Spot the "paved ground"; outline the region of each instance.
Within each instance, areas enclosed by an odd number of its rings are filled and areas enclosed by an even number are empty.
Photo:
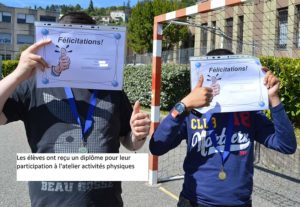
[[[28,190],[26,182],[16,182],[16,176],[15,163],[16,153],[29,152],[28,146],[26,142],[25,134],[22,123],[18,122],[4,126],[0,126],[0,138],[1,142],[0,147],[1,154],[0,159],[0,207],[26,207],[31,205],[28,197]],[[255,179],[254,193],[253,198],[255,207],[266,207],[287,206],[300,207],[300,186],[299,182],[291,181],[282,178],[278,178],[271,174],[257,169]],[[151,207],[155,206],[162,207],[171,207],[176,206],[176,199],[181,189],[182,180],[175,181],[167,182],[154,186],[148,186],[147,183],[141,182],[123,182],[123,196],[125,207]],[[285,189],[281,189],[283,185],[279,183],[284,183],[289,188]],[[141,151],[147,152],[147,145]],[[127,150],[121,149],[124,153]],[[267,181],[272,179],[272,182]]]

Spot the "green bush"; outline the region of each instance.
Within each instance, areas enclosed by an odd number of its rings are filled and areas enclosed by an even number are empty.
[[[294,123],[298,126],[300,126],[300,59],[285,58],[265,57],[260,57],[262,65],[266,66],[279,78],[281,83],[280,92],[281,100],[285,106],[285,109],[289,117],[292,121]]]
[[[16,60],[5,60],[3,61],[2,62],[2,76],[4,77],[11,73],[17,66],[18,65],[18,61]]]
[[[161,109],[165,110],[169,110],[180,100],[189,93],[190,89],[190,78],[189,65],[184,65],[166,64],[162,66],[162,72],[161,95]],[[140,100],[141,105],[149,107],[151,104],[151,97],[152,89],[151,91],[152,79],[152,70],[151,65],[147,65],[143,66],[127,66],[124,71],[124,89],[128,96],[130,101],[133,103],[137,100]]]

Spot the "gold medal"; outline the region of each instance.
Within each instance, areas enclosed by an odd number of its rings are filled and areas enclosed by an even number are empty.
[[[225,180],[227,175],[226,174],[226,173],[222,168],[218,175],[219,179],[223,181]]]
[[[88,153],[88,151],[87,147],[80,147],[78,151],[80,153]]]

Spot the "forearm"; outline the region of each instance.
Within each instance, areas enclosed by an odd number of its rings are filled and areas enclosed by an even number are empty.
[[[135,151],[140,149],[144,144],[146,139],[146,137],[142,139],[136,139],[134,135],[130,132],[126,137],[121,137],[121,142],[124,147],[131,151]]]
[[[181,132],[181,130],[185,130],[187,128],[184,124],[185,117],[178,117],[175,119],[169,114],[161,123],[153,134],[151,140],[150,138],[150,143],[149,148],[152,154],[157,155],[161,155],[176,147],[181,142],[182,138],[186,138],[186,133]]]
[[[13,92],[16,88],[22,81],[19,77],[15,71],[14,71],[3,79],[3,80],[0,81],[0,125],[5,124],[6,120],[5,116],[3,114],[3,108],[6,102],[9,97]]]
[[[289,154],[294,153],[297,147],[296,138],[295,139],[294,129],[286,113],[282,104],[275,106],[271,109],[275,131],[275,136],[274,140],[276,141],[274,144],[280,152],[287,153]]]
[[[271,107],[273,108],[277,106],[281,103],[280,98],[277,94],[276,96],[270,97],[269,98],[269,102]]]

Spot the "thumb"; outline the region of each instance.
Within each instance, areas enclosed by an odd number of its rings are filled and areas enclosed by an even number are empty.
[[[61,48],[61,55],[60,53],[61,57],[66,56],[66,50],[63,48]]]
[[[204,80],[204,78],[202,74],[201,75],[198,81],[197,86],[198,87],[202,87]]]
[[[138,101],[136,101],[133,108],[133,113],[136,114],[140,112],[140,102]]]

